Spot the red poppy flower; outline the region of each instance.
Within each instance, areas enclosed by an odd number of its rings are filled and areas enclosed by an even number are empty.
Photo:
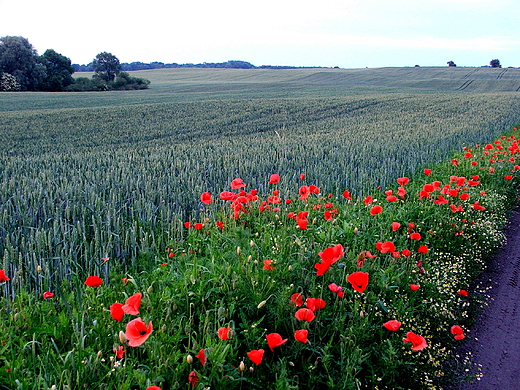
[[[264,264],[262,268],[266,270],[267,270],[271,271],[275,269],[275,267],[273,264],[272,266],[273,260],[267,259],[263,261],[263,265]]]
[[[303,343],[307,343],[308,341],[308,330],[302,329],[300,330],[296,330],[294,336],[294,338],[298,341]]]
[[[195,388],[199,381],[197,374],[195,371],[192,371],[188,376],[188,383],[192,385],[190,386],[193,388]]]
[[[85,280],[84,284],[90,287],[98,287],[102,285],[102,279],[97,276],[90,276]]]
[[[205,192],[201,194],[200,201],[205,204],[210,204],[212,202],[212,198],[210,193],[209,192]]]
[[[254,364],[258,365],[262,362],[263,356],[265,351],[262,349],[258,349],[260,350],[253,350],[249,352],[247,352],[247,354],[249,358]]]
[[[300,293],[295,293],[293,294],[292,294],[290,299],[293,304],[298,307],[303,305],[304,304],[303,295]]]
[[[215,223],[218,228],[222,230],[224,229],[224,223],[222,221],[218,221]]]
[[[381,206],[377,205],[373,207],[372,207],[370,211],[371,216],[372,215],[376,215],[382,212],[383,210],[383,208]]]
[[[323,299],[319,298],[307,298],[305,303],[306,303],[307,308],[313,311],[321,310],[322,309],[326,307],[326,303]]]
[[[424,245],[423,245],[419,247],[418,250],[419,253],[424,254],[428,253],[429,249]]]
[[[351,284],[354,289],[362,294],[363,294],[365,290],[367,287],[369,279],[369,274],[365,272],[358,271],[348,275],[347,280]]]
[[[396,320],[391,320],[386,322],[383,325],[387,330],[392,331],[396,331],[400,328],[401,324],[402,323]]]
[[[383,242],[385,243],[381,243],[380,248],[381,249],[379,249],[381,253],[388,253],[388,252],[392,253],[396,251],[395,244],[392,242]],[[377,250],[377,247],[376,248]]]
[[[468,296],[468,291],[464,290],[459,290],[458,293],[458,295],[464,296]]]
[[[122,307],[123,312],[131,315],[135,315],[139,314],[140,305],[141,305],[142,294],[140,293],[136,293],[127,299],[125,303]]]
[[[310,322],[314,320],[315,319],[315,315],[313,311],[307,308],[302,308],[297,311],[296,310],[295,316],[298,320],[303,321]]]
[[[279,182],[280,180],[280,176],[277,174],[272,174],[270,177],[269,184],[275,184]]]
[[[232,331],[230,327],[222,327],[218,329],[218,337],[222,340],[228,340],[232,333]]]
[[[409,238],[415,240],[421,240],[421,236],[420,233],[416,232],[409,234]]]
[[[418,284],[410,284],[409,286],[412,291],[417,291],[420,287],[420,285]]]
[[[386,200],[389,202],[395,202],[399,199],[397,197],[393,195],[390,195],[386,197]]]
[[[403,339],[403,342],[408,343],[408,342],[412,343],[412,345],[411,349],[415,351],[419,351],[427,347],[427,343],[425,339],[421,336],[413,333],[414,332],[407,332],[406,336],[407,337]]]
[[[450,330],[456,341],[457,340],[461,340],[465,338],[464,330],[458,325],[453,325]]]
[[[301,186],[299,189],[299,195],[300,195],[299,199],[302,200],[307,199],[311,193],[309,186]]]
[[[397,222],[393,222],[391,226],[392,226],[392,231],[394,231],[394,232],[398,230],[401,226],[401,224]]]
[[[329,290],[330,290],[338,295],[339,298],[343,298],[344,296],[344,292],[341,286],[336,285],[335,283],[332,283],[328,285]]]
[[[403,256],[408,257],[412,254],[411,253],[409,249],[406,248],[402,250],[401,253]]]
[[[241,178],[237,178],[233,180],[232,181],[230,185],[232,189],[238,189],[242,188],[246,186]]]
[[[424,171],[423,171],[425,175],[430,175],[432,171],[431,169],[424,169]]]
[[[5,272],[4,270],[0,270],[0,282],[5,282],[10,280],[10,278],[6,276]]]
[[[109,306],[111,316],[115,321],[121,322],[123,319],[125,313],[122,308],[124,304],[120,303],[117,303],[117,302]]]
[[[115,346],[113,349],[114,353],[115,353],[117,358],[120,359],[122,359],[124,355],[125,351],[126,352],[123,348],[123,346],[119,346],[116,348]]]
[[[476,210],[483,210],[487,209],[485,207],[480,205],[479,202],[480,201],[476,201],[475,203],[471,205],[472,208]]]
[[[234,201],[236,200],[238,196],[236,193],[229,191],[222,191],[219,196],[221,200],[228,201]]]
[[[45,299],[52,298],[54,295],[54,293],[48,291],[43,293],[43,298]]]
[[[350,192],[347,190],[345,190],[342,195],[345,199],[350,200],[352,199],[351,196]]]
[[[303,230],[307,229],[308,220],[307,218],[308,212],[304,211],[301,212],[300,211],[296,217],[296,219],[298,226],[299,229]]]
[[[154,386],[150,386],[145,390],[161,390],[161,388],[157,386],[153,385]]]
[[[407,185],[409,182],[409,178],[407,177],[402,177],[397,179],[397,183],[400,185]]]
[[[201,349],[195,357],[199,359],[202,365],[204,366],[207,360],[206,357],[205,353],[205,349]]]
[[[266,338],[268,345],[272,352],[274,352],[274,348],[282,345],[287,342],[288,339],[282,339],[281,335],[277,333],[271,333],[267,335],[266,334]]]
[[[324,262],[316,263],[315,266],[314,266],[317,271],[317,276],[320,276],[326,273],[329,269],[331,265],[331,263],[327,261]]]
[[[363,201],[365,204],[367,206],[374,202],[374,199],[370,195],[366,197],[363,200]]]
[[[319,252],[318,254],[323,262],[327,262],[326,261],[330,262],[330,264],[334,264],[336,262],[344,256],[344,249],[342,245],[341,244],[337,244],[337,245],[330,247],[326,248],[323,252]]]
[[[191,222],[184,222],[184,227],[187,229],[191,228],[193,225],[192,226]]]
[[[125,336],[128,341],[128,345],[132,347],[136,347],[141,345],[145,342],[152,332],[153,328],[153,325],[151,321],[148,323],[148,327],[139,317],[127,323],[126,329]]]

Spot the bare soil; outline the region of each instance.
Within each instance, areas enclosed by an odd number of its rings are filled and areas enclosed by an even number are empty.
[[[497,255],[490,260],[487,268],[479,280],[479,285],[485,288],[491,287],[488,292],[489,297],[488,304],[482,311],[473,327],[466,332],[467,340],[457,351],[461,359],[469,353],[473,356],[471,360],[481,367],[481,378],[470,383],[463,383],[459,385],[458,390],[520,390],[520,207],[512,212],[508,226],[505,231],[507,242]]]

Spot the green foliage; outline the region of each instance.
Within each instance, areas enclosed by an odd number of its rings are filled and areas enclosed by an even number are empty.
[[[115,78],[121,70],[120,62],[118,58],[112,54],[107,52],[102,52],[97,55],[93,61],[93,68],[96,73],[100,77],[107,82],[113,82]]]
[[[62,55],[51,49],[48,49],[40,58],[40,62],[45,66],[46,72],[46,77],[42,87],[43,90],[50,91],[61,91],[75,81],[72,75],[74,72],[70,59]]]
[[[20,86],[20,90],[38,90],[45,76],[45,68],[39,63],[36,51],[26,38],[18,36],[5,36],[0,38],[0,71],[8,73],[15,77],[17,82]]]

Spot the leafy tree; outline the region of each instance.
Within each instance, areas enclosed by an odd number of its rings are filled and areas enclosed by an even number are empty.
[[[452,61],[448,61],[447,64],[449,67],[456,67],[457,65]]]
[[[499,60],[497,59],[492,59],[490,62],[490,66],[494,68],[501,68],[501,65]]]
[[[10,74],[15,77],[17,82],[20,86],[20,90],[38,90],[45,76],[45,68],[38,60],[37,52],[25,37],[18,36],[5,36],[0,39],[0,71]]]
[[[4,73],[0,72],[0,91],[18,91],[20,90],[20,86],[15,77],[8,73]]]
[[[122,68],[120,62],[118,58],[112,54],[107,52],[102,52],[97,55],[93,61],[93,66],[94,70],[99,77],[108,82],[113,82],[116,76],[118,75]]]
[[[40,58],[40,62],[46,67],[46,77],[43,84],[43,89],[47,91],[60,91],[75,82],[72,76],[74,72],[74,68],[72,67],[70,59],[58,53],[52,49],[48,49]]]

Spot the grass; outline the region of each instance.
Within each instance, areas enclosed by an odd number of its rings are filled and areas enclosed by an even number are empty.
[[[485,255],[500,245],[507,199],[514,199],[515,182],[502,179],[516,162],[489,162],[484,153],[478,160],[459,157],[459,167],[449,164],[453,151],[495,138],[518,121],[518,95],[510,92],[477,93],[455,88],[471,76],[474,86],[481,82],[492,83],[498,92],[514,70],[409,68],[369,70],[315,70],[273,71],[164,70],[137,75],[153,80],[150,91],[80,94],[1,94],[0,149],[0,267],[12,279],[2,284],[4,337],[0,362],[0,382],[7,388],[143,388],[156,383],[165,388],[189,388],[188,374],[195,371],[202,387],[315,388],[325,385],[347,388],[428,388],[441,381],[441,367],[455,344],[447,326],[468,324],[474,297],[465,300],[456,294],[479,272]],[[127,347],[118,334],[126,328],[110,316],[109,306],[139,292],[143,295],[140,316],[155,327],[148,340],[138,348]],[[424,183],[438,180],[447,185],[453,175],[469,177],[479,175],[480,186],[468,188],[471,201],[465,201],[463,214],[415,197]],[[207,190],[216,198],[236,176],[245,180],[248,192],[255,187],[260,196],[238,220],[228,218],[233,212],[225,203],[205,205],[198,197]],[[289,297],[295,293],[326,300],[327,304],[308,325],[295,320]],[[412,352],[402,340],[406,333],[389,334],[380,324],[389,319],[400,319],[403,328],[426,337],[429,348]],[[369,287],[364,295],[350,289],[346,277],[357,269],[358,256],[366,249],[379,256],[366,260],[361,271],[370,273]],[[315,277],[319,251],[341,243],[345,250],[344,257],[322,276]],[[407,199],[385,203],[383,189],[397,192],[396,177],[411,176]],[[376,251],[375,242],[388,242],[413,253],[406,262]],[[424,256],[415,252],[420,245],[409,238],[406,226],[412,222],[431,252]],[[271,351],[264,343],[267,333],[278,333],[291,340]],[[301,184],[320,186],[323,195],[298,200]],[[298,229],[288,212],[308,211],[308,229]],[[372,216],[362,200],[371,194],[383,208],[383,213]],[[291,337],[300,326],[309,331],[310,344],[299,344]],[[265,349],[265,359],[258,366],[249,361],[247,351]],[[276,188],[279,198],[293,200],[292,204],[263,204]],[[88,275],[99,275],[104,283],[95,289],[82,284]],[[235,335],[229,340],[219,340],[216,330],[229,326]],[[346,298],[340,299],[326,287],[332,282],[342,286]],[[204,348],[209,361],[203,367],[195,356]],[[111,349],[123,345],[127,353],[117,360]],[[282,180],[274,186],[267,182],[270,174],[279,173]],[[435,168],[433,177],[423,177],[420,173],[425,166]],[[184,228],[184,222],[204,224],[201,230]],[[332,220],[324,220],[324,210],[336,208]],[[478,198],[488,212],[470,208]],[[344,189],[353,193],[352,202],[341,198]],[[274,270],[263,269],[264,260],[273,260]],[[396,220],[403,226],[394,233],[389,226]],[[412,296],[408,284],[422,285]],[[424,257],[425,275],[417,264]],[[56,295],[43,300],[46,290]],[[491,175],[486,163],[497,169]],[[224,222],[224,231],[214,224]]]

